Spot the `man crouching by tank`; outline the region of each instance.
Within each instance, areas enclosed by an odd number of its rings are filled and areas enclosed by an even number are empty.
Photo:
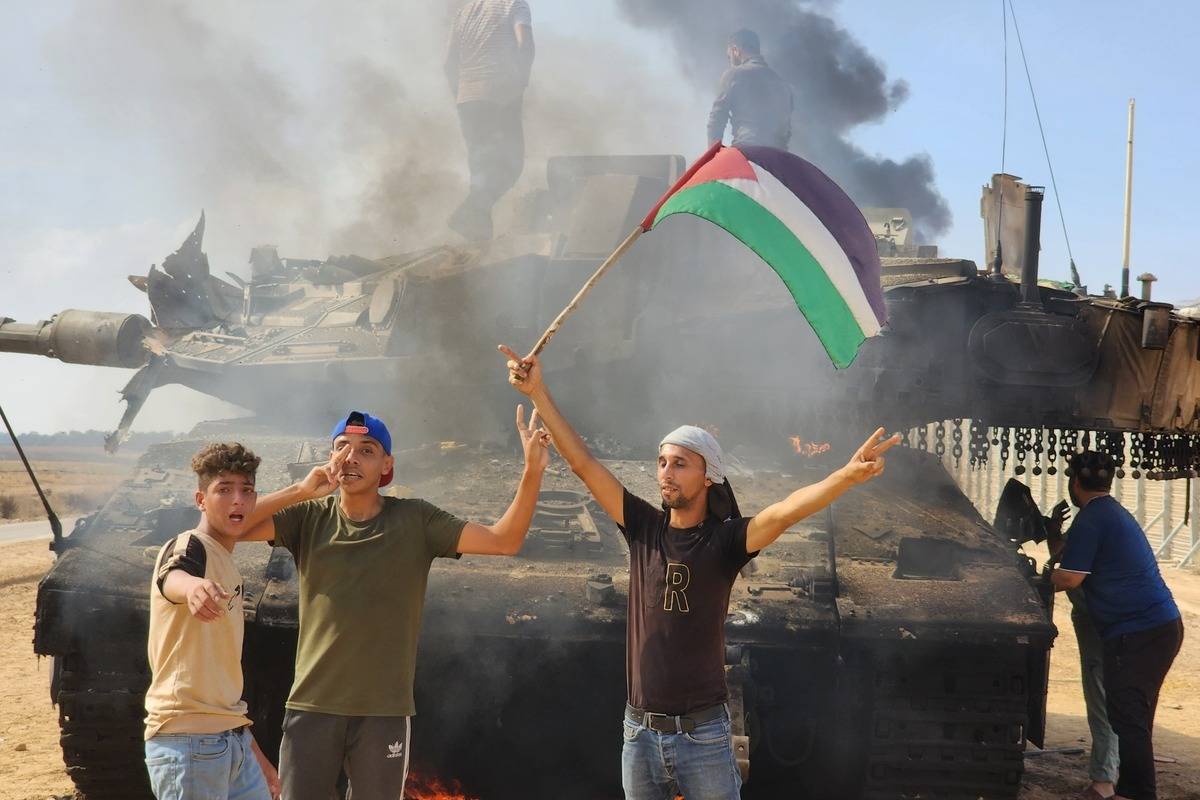
[[[392,800],[403,797],[409,762],[413,688],[419,627],[429,569],[434,557],[457,557],[462,554],[511,555],[519,551],[534,513],[542,477],[549,458],[549,436],[536,426],[536,412],[525,426],[523,406],[518,406],[516,417],[526,463],[514,500],[499,521],[488,526],[459,519],[425,500],[388,498],[378,492],[393,479],[392,437],[381,419],[355,410],[335,426],[331,434],[331,462],[310,472],[304,481],[260,499],[246,540],[272,540],[292,552],[299,576],[299,630],[294,682],[286,705],[280,761],[284,797],[288,800],[329,800],[344,766],[355,800]]]
[[[626,800],[667,800],[681,794],[689,800],[731,800],[739,797],[741,782],[733,751],[724,664],[724,627],[732,585],[740,569],[796,522],[826,507],[852,486],[878,476],[884,469],[883,454],[900,440],[896,436],[881,442],[883,430],[878,429],[844,466],[819,483],[802,488],[750,518],[742,517],[724,471],[722,450],[713,436],[703,429],[686,425],[669,434],[660,444],[657,471],[662,510],[631,494],[589,450],[559,411],[543,382],[538,358],[520,359],[510,348],[500,346],[508,358],[509,382],[533,401],[560,452],[603,509],[620,527],[631,552],[626,664],[628,696],[625,713],[622,779]]]
[[[246,703],[242,701],[243,678],[241,664],[244,625],[242,580],[231,554],[256,503],[255,478],[260,459],[240,444],[211,444],[194,457],[191,465],[199,480],[194,500],[202,513],[197,529],[180,534],[161,547],[152,578],[148,654],[152,677],[146,696],[145,744],[146,762],[153,792],[158,800],[193,800],[197,799],[262,800],[279,797],[278,775],[251,735]]]

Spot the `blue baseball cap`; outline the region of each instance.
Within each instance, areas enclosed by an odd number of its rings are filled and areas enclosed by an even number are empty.
[[[331,441],[335,441],[338,436],[345,434],[356,434],[368,436],[378,442],[387,455],[391,455],[392,442],[390,434],[385,424],[380,419],[365,412],[351,411],[346,418],[338,423],[334,428],[331,434]],[[381,476],[379,486],[384,486],[391,482],[393,475],[393,471],[389,470]]]

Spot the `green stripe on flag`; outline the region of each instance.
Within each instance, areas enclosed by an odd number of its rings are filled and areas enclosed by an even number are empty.
[[[865,336],[843,297],[832,283],[821,265],[788,227],[759,203],[740,191],[724,183],[713,181],[686,188],[669,198],[655,218],[655,226],[672,214],[685,213],[703,218],[726,230],[760,256],[781,278],[836,366],[843,369],[852,363]]]

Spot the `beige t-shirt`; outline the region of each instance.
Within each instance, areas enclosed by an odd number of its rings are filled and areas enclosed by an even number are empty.
[[[168,733],[198,734],[217,733],[251,724],[246,715],[247,705],[241,698],[243,687],[241,661],[244,627],[242,578],[228,550],[210,536],[195,530],[181,534],[165,544],[158,555],[150,589],[150,621],[147,653],[153,677],[146,695],[145,739]],[[226,613],[214,622],[201,622],[190,613],[186,603],[174,604],[164,596],[161,588],[169,572],[176,569],[217,582],[230,594]]]

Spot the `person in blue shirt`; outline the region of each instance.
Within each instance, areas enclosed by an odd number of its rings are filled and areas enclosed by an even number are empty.
[[[1109,494],[1116,467],[1110,455],[1086,450],[1071,456],[1068,470],[1070,499],[1079,510],[1063,541],[1051,540],[1051,553],[1061,555],[1061,562],[1049,577],[1057,590],[1083,589],[1088,610],[1103,642],[1103,675],[1109,721],[1119,740],[1119,769],[1115,797],[1131,800],[1157,800],[1151,731],[1160,688],[1183,642],[1183,627],[1180,612],[1164,580],[1141,525]]]

